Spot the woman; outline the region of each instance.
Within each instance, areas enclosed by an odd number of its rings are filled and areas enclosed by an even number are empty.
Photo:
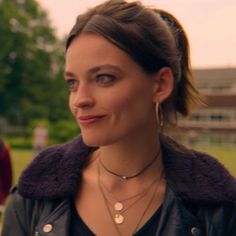
[[[81,128],[81,135],[70,142],[49,148],[39,155],[21,176],[18,187],[14,190],[12,199],[6,214],[3,232],[3,236],[51,235],[55,236],[92,235],[136,235],[181,236],[185,235],[204,236],[222,235],[235,236],[236,216],[236,181],[213,157],[187,149],[162,134],[163,127],[174,122],[177,113],[188,115],[192,107],[201,103],[201,98],[192,81],[188,55],[188,41],[182,28],[176,19],[167,12],[148,8],[137,2],[128,3],[122,0],[111,0],[95,7],[78,16],[77,20],[68,37],[67,44],[65,70],[65,79],[70,90],[69,103],[71,111]]]

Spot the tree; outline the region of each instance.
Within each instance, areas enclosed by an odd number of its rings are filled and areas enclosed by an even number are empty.
[[[63,58],[64,50],[62,46],[62,42],[56,38],[54,29],[50,25],[46,12],[42,10],[35,0],[0,0],[0,43],[1,47],[0,54],[0,116],[4,117],[11,123],[15,125],[27,125],[33,119],[45,118],[54,121],[61,119],[68,119],[70,116],[67,107],[67,94],[62,77],[63,69]]]

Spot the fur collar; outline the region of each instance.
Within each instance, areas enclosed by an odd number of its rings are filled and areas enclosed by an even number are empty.
[[[215,159],[205,154],[188,149],[165,136],[161,136],[161,143],[163,152],[165,171],[168,184],[173,190],[177,196],[186,201],[194,203],[217,203],[236,200],[236,181],[222,165]],[[23,173],[19,181],[18,190],[21,195],[35,199],[51,199],[67,197],[74,194],[80,181],[82,168],[86,163],[86,156],[96,148],[86,147],[80,135],[70,142],[62,145],[57,145],[46,150],[33,160],[33,161]]]

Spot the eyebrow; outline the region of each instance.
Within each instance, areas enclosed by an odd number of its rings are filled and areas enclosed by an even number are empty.
[[[64,76],[65,77],[76,77],[75,74],[69,71],[65,71]]]
[[[89,70],[89,72],[94,73],[100,71],[98,70],[107,69],[114,69],[120,72],[121,72],[121,68],[119,66],[110,64],[105,64],[103,65],[99,65],[94,67]]]
[[[87,73],[94,73],[98,72],[103,69],[112,69],[116,70],[121,73],[122,71],[120,67],[116,65],[106,64],[102,65],[100,65],[90,68]],[[73,72],[67,71],[65,71],[64,76],[67,77],[76,77],[76,76]]]

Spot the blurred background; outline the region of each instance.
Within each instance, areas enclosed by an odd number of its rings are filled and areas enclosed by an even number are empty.
[[[37,153],[47,146],[67,141],[79,133],[79,128],[72,117],[67,106],[67,99],[68,93],[63,78],[64,52],[64,44],[66,36],[73,24],[77,15],[102,0],[72,0],[68,1],[62,0],[0,0],[0,132],[0,136],[9,147],[13,172],[13,182],[16,183],[21,172]],[[173,0],[142,0],[144,4],[161,8],[171,12],[178,18],[183,25],[189,37],[191,48],[191,57],[197,86],[206,97],[208,106],[195,111],[189,119],[180,119],[178,128],[170,134],[188,146],[215,155],[236,177],[236,42],[236,33],[234,26],[236,19],[236,2],[232,0],[181,0],[177,1]]]

